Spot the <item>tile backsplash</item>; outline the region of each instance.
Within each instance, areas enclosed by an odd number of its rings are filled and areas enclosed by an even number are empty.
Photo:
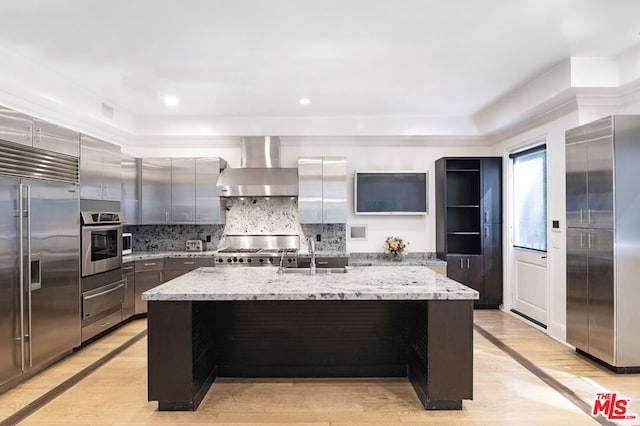
[[[133,251],[184,251],[186,240],[201,240],[205,241],[209,235],[211,242],[203,245],[204,250],[216,249],[224,230],[224,225],[128,225],[124,227],[124,232],[132,232],[132,247]]]
[[[205,244],[205,249],[211,250],[225,247],[225,235],[232,234],[244,235],[249,234],[265,235],[278,234],[295,234],[301,236],[301,248],[306,251],[309,238],[314,238],[317,251],[346,251],[346,224],[299,224],[298,215],[297,198],[285,197],[230,198],[226,200],[226,225],[125,225],[125,232],[131,232],[133,236],[133,251],[165,251],[184,250],[186,241],[194,239],[206,240],[207,235],[211,237],[211,243]],[[321,241],[316,241],[319,234]]]

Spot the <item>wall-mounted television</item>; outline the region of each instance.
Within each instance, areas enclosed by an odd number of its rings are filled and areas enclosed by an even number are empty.
[[[356,171],[354,178],[354,210],[356,215],[425,215],[428,211],[428,173],[424,171]]]

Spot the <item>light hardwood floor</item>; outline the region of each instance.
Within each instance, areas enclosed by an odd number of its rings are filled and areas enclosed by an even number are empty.
[[[139,341],[80,382],[24,420],[22,424],[70,425],[131,424],[243,424],[260,423],[332,424],[398,424],[403,423],[503,425],[585,425],[598,423],[555,390],[546,384],[481,335],[474,331],[474,400],[464,401],[462,411],[424,411],[407,379],[218,379],[196,412],[158,412],[156,402],[147,402],[146,338]],[[597,365],[576,355],[571,349],[508,314],[493,310],[475,311],[475,322],[569,388],[590,405],[597,392],[615,391],[631,399],[630,411],[640,415],[640,375],[616,375]],[[0,419],[4,419],[145,329],[147,320],[141,319],[129,323],[0,396]]]

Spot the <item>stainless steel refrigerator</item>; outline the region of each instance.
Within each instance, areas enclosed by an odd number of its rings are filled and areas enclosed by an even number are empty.
[[[3,142],[0,147],[0,173],[41,175],[42,179],[29,179],[18,177],[0,176],[0,387],[47,365],[80,344],[79,251],[80,247],[79,198],[78,184],[48,181],[50,179],[77,181],[77,159],[44,154],[32,149],[15,148]],[[75,171],[52,174],[43,171],[50,167],[56,169],[75,162]],[[45,165],[40,170],[38,164]]]
[[[567,341],[581,351],[623,371],[640,371],[640,334],[637,327],[640,322],[640,214],[640,116],[613,115],[566,131],[566,197],[567,233]]]

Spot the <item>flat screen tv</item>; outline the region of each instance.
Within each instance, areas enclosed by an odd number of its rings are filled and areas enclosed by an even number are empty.
[[[427,180],[428,174],[424,171],[356,171],[354,178],[354,206],[356,215],[425,215],[428,210],[427,195],[428,191]]]

